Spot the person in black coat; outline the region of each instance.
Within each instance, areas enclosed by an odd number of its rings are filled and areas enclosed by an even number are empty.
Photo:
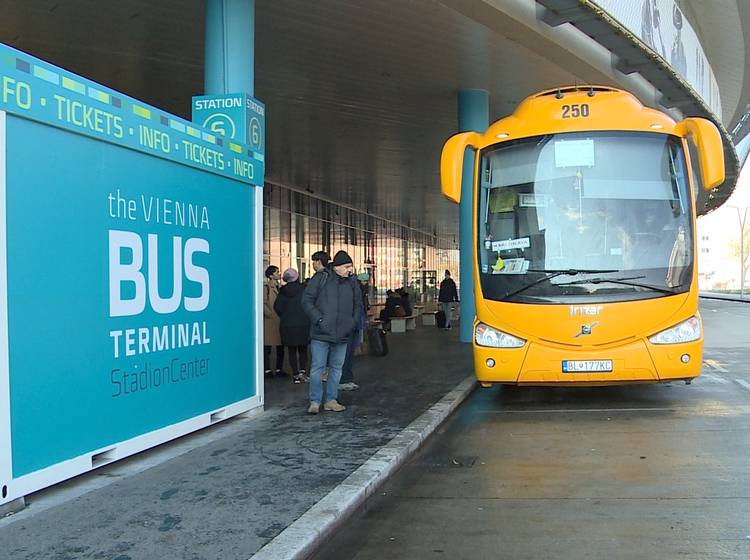
[[[445,330],[451,330],[451,320],[453,303],[458,301],[458,294],[456,285],[452,278],[449,270],[445,270],[445,275],[444,279],[440,284],[438,300],[445,315]]]
[[[385,307],[381,311],[379,316],[380,320],[387,323],[391,317],[396,316],[403,313],[401,306],[401,296],[392,290],[387,290],[386,295]]]
[[[304,287],[299,280],[299,273],[293,268],[289,268],[283,274],[282,278],[286,283],[279,291],[278,296],[274,304],[274,310],[280,318],[280,331],[282,344],[289,349],[289,358],[293,373],[294,383],[300,383],[308,380],[306,373],[307,361],[307,348],[309,343],[310,327],[310,322],[302,306],[302,298],[304,291]]]
[[[404,312],[405,316],[411,316],[413,311],[412,306],[408,292],[403,288],[399,288],[396,292],[400,298],[399,303]]]

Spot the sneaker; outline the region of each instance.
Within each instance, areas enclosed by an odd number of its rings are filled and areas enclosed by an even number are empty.
[[[303,382],[303,378],[301,374],[300,374],[293,376],[293,383],[295,384],[299,384]]]
[[[348,391],[353,391],[358,389],[359,387],[356,383],[352,382],[347,382],[339,385],[339,390]]]
[[[287,377],[288,375],[288,373],[281,369],[277,369],[275,372],[275,376],[282,377]]]
[[[311,402],[308,408],[307,412],[310,414],[318,414],[320,409],[320,404],[317,402]]]
[[[346,407],[337,402],[338,401],[334,399],[325,403],[323,407],[326,411],[340,412],[346,410]]]
[[[271,370],[265,370],[264,374],[266,378],[267,377],[273,377],[273,371]]]
[[[309,383],[310,379],[310,377],[306,374],[302,374],[302,382],[307,383]]]

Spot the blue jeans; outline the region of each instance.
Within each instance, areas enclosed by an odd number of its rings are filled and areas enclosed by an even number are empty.
[[[441,308],[445,315],[446,319],[445,328],[450,328],[451,326],[452,310],[453,302],[440,302]]]
[[[348,343],[335,344],[312,339],[311,344],[312,359],[309,388],[309,397],[311,402],[326,402],[337,399],[338,393],[338,388],[346,355]],[[322,377],[326,364],[329,368],[328,379],[326,384],[325,401],[321,400],[323,396]]]
[[[360,343],[361,331],[355,330],[350,337],[347,347],[346,357],[344,363],[340,383],[345,383],[354,382],[354,378],[352,366],[354,352]]]

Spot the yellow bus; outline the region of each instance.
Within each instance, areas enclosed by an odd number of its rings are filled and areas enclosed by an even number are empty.
[[[475,150],[473,192],[462,194],[473,198],[474,263],[476,315],[473,342],[476,377],[483,387],[494,384],[567,385],[599,385],[689,380],[699,375],[702,361],[702,324],[698,309],[694,199],[699,189],[711,189],[724,182],[724,162],[720,133],[710,120],[690,117],[676,124],[667,114],[645,107],[626,91],[601,86],[575,86],[544,91],[526,98],[511,115],[494,123],[483,133],[468,132],[455,135],[445,143],[441,158],[441,192],[453,202],[460,202],[463,158],[467,147]]]

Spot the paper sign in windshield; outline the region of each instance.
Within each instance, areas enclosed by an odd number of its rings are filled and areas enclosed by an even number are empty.
[[[547,207],[547,199],[546,195],[542,194],[532,193],[519,193],[519,207]]]
[[[492,251],[499,251],[517,249],[522,249],[530,247],[530,240],[528,236],[523,238],[511,239],[506,240],[494,241],[492,243]]]
[[[592,167],[595,165],[594,150],[594,143],[593,139],[584,139],[580,140],[559,140],[554,142],[555,154],[555,166],[559,168],[572,167]]]
[[[530,261],[522,258],[517,258],[515,259],[505,259],[503,262],[503,266],[499,271],[493,266],[493,274],[523,274],[527,272]]]

